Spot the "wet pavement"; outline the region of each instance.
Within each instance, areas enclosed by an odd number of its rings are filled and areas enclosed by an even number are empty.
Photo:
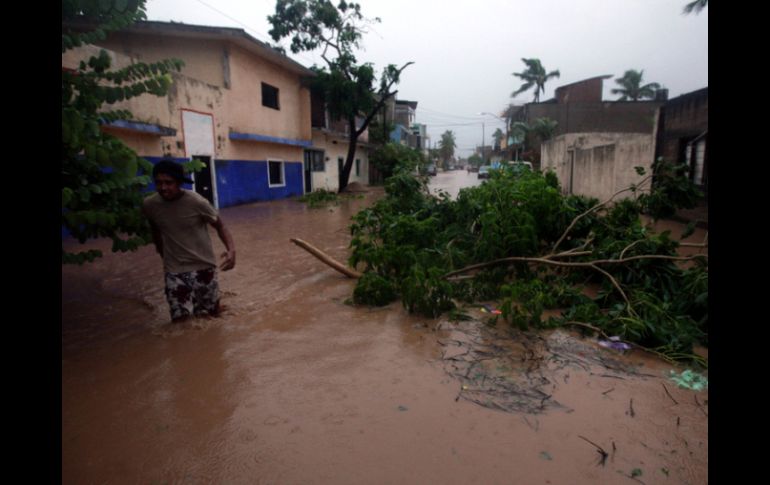
[[[237,244],[237,268],[219,276],[226,311],[221,318],[170,325],[163,293],[161,261],[151,246],[129,254],[111,254],[103,241],[88,246],[105,248],[106,256],[92,265],[62,267],[62,483],[395,484],[628,483],[633,469],[640,469],[643,483],[706,483],[708,460],[708,393],[679,389],[664,377],[673,367],[638,352],[616,357],[639,371],[636,376],[579,367],[550,368],[544,388],[561,407],[535,414],[494,410],[459,396],[464,383],[449,371],[445,343],[468,335],[470,325],[480,329],[488,315],[469,310],[478,320],[459,327],[443,319],[427,319],[408,315],[398,302],[377,310],[348,305],[354,283],[289,242],[289,237],[303,238],[343,262],[347,257],[349,218],[382,192],[376,188],[363,199],[352,199],[326,209],[311,209],[292,199],[223,209],[221,213]],[[432,177],[437,185],[452,186],[455,179],[476,176],[459,171]],[[597,450],[584,437],[611,453],[602,467]],[[212,231],[217,255],[224,249]]]

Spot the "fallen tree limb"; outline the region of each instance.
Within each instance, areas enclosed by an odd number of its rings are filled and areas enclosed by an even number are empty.
[[[474,270],[505,263],[522,262],[538,263],[570,267],[593,267],[598,264],[621,264],[636,260],[649,259],[661,259],[677,261],[687,261],[699,258],[709,259],[707,255],[700,254],[691,256],[684,257],[660,255],[644,255],[634,256],[622,259],[604,259],[582,262],[569,262],[555,261],[541,257],[508,257],[468,266],[451,272],[444,275],[444,279]],[[572,256],[573,254],[563,256]],[[554,257],[553,255],[548,257]]]
[[[319,249],[303,240],[295,238],[291,238],[290,241],[300,247],[304,249],[324,263],[341,273],[347,276],[347,277],[356,279],[361,277],[362,273],[348,267],[329,256]]]
[[[587,215],[597,210],[611,202],[615,197],[624,192],[631,190],[635,191],[643,186],[648,180],[652,178],[652,173],[638,183],[625,188],[618,191],[605,201],[599,203],[575,217],[571,223],[554,245],[551,251],[553,254],[559,246],[567,236],[567,235],[572,229],[578,221]]]

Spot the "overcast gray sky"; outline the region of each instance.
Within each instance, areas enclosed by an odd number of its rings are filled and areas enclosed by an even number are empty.
[[[533,91],[528,91],[511,99],[510,94],[521,86],[520,79],[511,74],[525,70],[521,58],[539,58],[548,72],[559,69],[561,76],[548,82],[541,100],[552,98],[556,87],[595,76],[609,74],[615,77],[604,81],[604,100],[617,100],[609,91],[616,86],[615,79],[629,69],[644,70],[644,82],[657,82],[669,89],[670,98],[708,86],[708,7],[699,14],[681,15],[686,0],[360,0],[362,13],[369,18],[379,17],[381,22],[372,26],[363,41],[364,50],[358,53],[359,62],[373,62],[378,71],[388,64],[402,65],[410,60],[416,62],[403,72],[397,99],[418,101],[416,122],[426,124],[433,143],[437,143],[445,130],[452,130],[456,135],[459,156],[468,157],[480,143],[491,144],[491,132],[505,124],[484,112],[498,115],[511,102],[522,104],[533,101]],[[275,0],[147,0],[148,19],[214,26],[240,27],[258,39],[273,43],[268,34],[271,27],[266,17],[274,12]],[[316,53],[289,55],[305,66],[324,63]]]

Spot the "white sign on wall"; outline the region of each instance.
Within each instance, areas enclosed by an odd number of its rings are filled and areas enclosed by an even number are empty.
[[[189,157],[197,155],[214,156],[214,150],[215,146],[214,142],[213,119],[212,115],[182,110],[184,135],[186,154]]]

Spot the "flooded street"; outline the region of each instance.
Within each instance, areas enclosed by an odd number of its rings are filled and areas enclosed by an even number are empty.
[[[429,189],[431,194],[436,194],[440,190],[447,192],[452,199],[456,199],[460,189],[466,187],[471,187],[479,185],[483,182],[483,179],[479,179],[477,173],[470,173],[464,170],[444,171],[439,171],[436,176],[429,177]]]
[[[680,389],[667,378],[671,365],[634,350],[624,357],[565,331],[534,337],[528,352],[548,347],[575,359],[557,367],[526,353],[519,360],[539,367],[526,369],[559,406],[542,407],[536,412],[508,412],[482,406],[462,395],[468,386],[452,368],[466,353],[494,343],[492,332],[483,325],[489,315],[468,309],[477,320],[460,324],[408,315],[399,302],[375,310],[348,304],[355,283],[289,242],[289,237],[306,240],[340,261],[348,260],[349,218],[382,192],[375,188],[362,199],[351,199],[325,209],[311,209],[292,199],[227,208],[220,212],[236,241],[237,266],[219,276],[225,310],[223,317],[170,325],[163,289],[162,261],[150,245],[135,253],[113,254],[102,240],[86,246],[103,248],[105,257],[88,266],[62,266],[62,475],[64,484],[224,483],[229,484],[521,484],[666,483],[701,484],[708,482],[708,393]],[[461,186],[478,183],[477,175],[460,170],[431,177],[430,189],[443,188],[454,197]],[[590,360],[592,352],[616,360],[634,372],[606,368],[608,360]],[[511,380],[518,369],[510,363],[489,370]],[[596,448],[586,438],[609,454],[604,465]],[[216,255],[224,249],[212,231]],[[512,352],[524,344],[511,341]]]

